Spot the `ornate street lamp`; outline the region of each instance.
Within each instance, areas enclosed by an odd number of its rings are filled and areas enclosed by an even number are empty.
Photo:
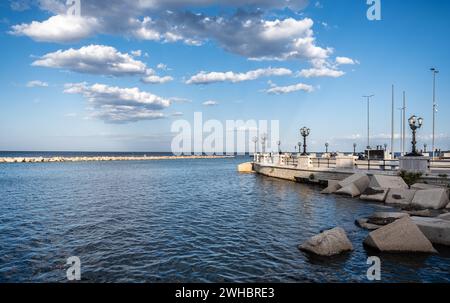
[[[357,145],[355,142],[353,145],[353,154],[355,157],[356,153],[356,149]]]
[[[307,149],[306,139],[310,134],[310,129],[306,127],[304,127],[300,129],[301,136],[303,137],[303,151],[302,156],[307,156],[308,154],[306,149]]]
[[[326,154],[328,154],[329,143],[325,143],[326,150]]]
[[[264,134],[261,136],[262,152],[264,155],[266,151],[266,146],[267,136],[268,135]]]
[[[412,131],[412,152],[406,156],[414,156],[412,157],[419,156],[423,156],[423,155],[417,152],[416,145],[417,143],[416,138],[416,134],[417,130],[421,128],[423,124],[423,118],[417,118],[414,114],[408,121],[410,127]]]
[[[257,149],[258,137],[254,137],[252,140],[252,141],[254,144],[255,145],[254,154],[257,154]]]

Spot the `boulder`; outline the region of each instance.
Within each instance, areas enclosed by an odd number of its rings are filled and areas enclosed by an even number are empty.
[[[336,191],[336,194],[341,195],[346,195],[352,197],[356,197],[360,195],[361,194],[360,191],[356,185],[352,183]]]
[[[419,190],[417,191],[412,202],[412,206],[415,207],[425,209],[442,209],[446,207],[449,202],[448,191],[449,190],[442,188],[438,189]]]
[[[337,228],[322,232],[322,233],[311,238],[303,244],[299,246],[300,250],[312,253],[317,255],[324,256],[331,256],[339,254],[346,251],[352,251],[353,247],[345,232],[342,228],[337,227]]]
[[[361,194],[360,199],[368,201],[383,202],[385,201],[389,190],[388,188],[376,188],[368,187],[365,192]]]
[[[383,252],[412,252],[437,253],[432,244],[414,223],[410,217],[403,217],[390,224],[371,232],[365,240],[363,244]]]
[[[238,167],[238,171],[242,173],[249,173],[253,172],[253,164],[251,162],[247,162],[247,163],[240,164]]]
[[[409,187],[401,177],[397,176],[378,175],[374,175],[370,178],[371,180],[369,186],[369,187],[378,188],[384,188],[391,189],[395,188],[400,189],[408,189]]]
[[[410,189],[420,190],[435,189],[440,188],[439,186],[426,184],[424,183],[416,183],[410,187],[412,188]]]
[[[438,244],[443,245],[450,246],[450,221],[439,218],[430,218],[412,217],[413,221],[427,238],[434,244]]]
[[[416,190],[404,189],[391,189],[388,193],[388,194],[385,201],[388,205],[389,204],[408,205],[412,203]]]
[[[348,186],[352,184],[356,186],[360,193],[364,192],[366,190],[369,185],[370,181],[369,177],[365,174],[355,174],[338,183],[343,188]]]
[[[339,185],[339,181],[335,180],[328,180],[328,187],[324,189],[321,193],[322,194],[332,194],[339,190],[342,187]]]

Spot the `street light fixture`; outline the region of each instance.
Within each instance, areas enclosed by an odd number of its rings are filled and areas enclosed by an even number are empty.
[[[418,153],[416,146],[417,144],[416,138],[416,134],[417,130],[421,128],[423,124],[423,118],[417,118],[417,116],[413,115],[408,121],[410,127],[412,131],[412,152],[406,156],[412,157],[423,156],[422,154]]]
[[[326,154],[328,154],[329,143],[325,143],[326,150]]]
[[[300,129],[301,136],[303,137],[303,151],[302,156],[307,156],[308,154],[306,149],[307,149],[306,139],[310,134],[310,129],[306,127],[304,127]]]
[[[425,142],[424,144],[424,153],[427,153],[427,148],[428,146]]]
[[[355,157],[356,153],[356,149],[357,145],[355,142],[353,145],[353,154]]]
[[[277,141],[278,149],[278,154],[281,154],[281,141]]]
[[[297,145],[298,145],[298,153],[301,153],[302,142],[299,141]]]
[[[436,114],[437,110],[436,97],[436,74],[440,73],[438,72],[440,71],[435,68],[434,67],[430,69],[433,74],[433,106],[432,134],[432,156],[434,159],[435,155],[435,132]]]
[[[367,96],[364,96],[362,97],[367,99],[367,148],[368,150],[372,149],[370,147],[370,104],[371,98],[372,98],[376,95],[371,95]]]
[[[257,149],[258,137],[254,136],[256,137],[253,137],[252,141],[254,144],[255,145],[254,154],[257,154]]]
[[[261,137],[262,151],[263,154],[267,153],[266,152],[266,148],[267,134],[263,134]]]

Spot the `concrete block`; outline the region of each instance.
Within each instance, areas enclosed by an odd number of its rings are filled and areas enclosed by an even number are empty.
[[[436,189],[441,188],[441,187],[434,185],[427,184],[423,183],[415,183],[415,184],[411,186],[411,189],[419,190]]]
[[[434,244],[438,244],[443,245],[450,246],[450,221],[439,218],[432,218],[412,217],[413,222],[417,225],[424,235]]]
[[[389,189],[387,188],[376,188],[368,187],[365,192],[361,194],[360,198],[361,200],[370,201],[381,202],[385,202]]]
[[[416,225],[410,217],[405,217],[395,221],[395,222],[378,229],[370,233],[363,243],[382,252],[412,252],[437,253],[432,244]]]
[[[341,190],[341,186],[339,185],[339,181],[335,180],[328,180],[328,187],[324,189],[321,193],[322,194],[331,194],[336,193],[340,188]]]
[[[416,191],[417,190],[403,189],[391,189],[388,193],[388,194],[385,201],[387,205],[388,204],[409,205],[411,204],[414,198]]]
[[[345,231],[341,228],[337,227],[338,228],[331,229],[313,237],[303,244],[299,246],[300,250],[316,254],[322,256],[331,256],[339,254],[343,252],[353,250],[352,244],[348,238]]]
[[[364,192],[367,188],[369,185],[370,181],[369,177],[365,174],[355,174],[338,183],[343,188],[351,184],[354,184],[358,189],[360,193]]]
[[[336,190],[336,194],[342,195],[346,195],[352,197],[356,197],[360,195],[361,193],[358,188],[354,183],[352,183],[348,185],[344,187],[343,187],[337,191]]]
[[[430,189],[426,190],[418,190],[416,193],[412,202],[412,206],[415,207],[425,209],[442,209],[446,207],[449,203],[448,192],[446,189]]]
[[[369,186],[370,187],[386,188],[391,189],[395,188],[400,189],[408,189],[409,187],[401,177],[397,176],[378,175],[374,175],[370,178],[371,180]]]

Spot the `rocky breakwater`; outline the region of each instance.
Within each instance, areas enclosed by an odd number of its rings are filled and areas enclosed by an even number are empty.
[[[8,157],[0,158],[0,163],[42,163],[65,162],[94,162],[117,161],[139,161],[162,160],[169,160],[192,159],[214,159],[231,158],[234,156],[197,156],[192,156],[105,156],[83,157],[24,157]]]

